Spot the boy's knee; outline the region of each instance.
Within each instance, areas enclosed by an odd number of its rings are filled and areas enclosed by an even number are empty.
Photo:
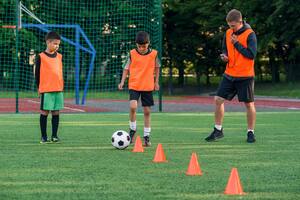
[[[58,111],[54,110],[56,111],[51,111],[52,115],[59,115],[59,111]]]
[[[135,105],[130,105],[130,110],[131,112],[135,112],[137,108],[137,106]]]
[[[135,108],[136,109],[138,105],[137,101],[135,100],[131,100],[130,103],[130,108]]]
[[[45,110],[41,110],[41,114],[47,116],[48,116],[49,112],[50,111]]]
[[[144,107],[144,115],[148,115],[146,116],[150,115],[151,111],[149,107]]]

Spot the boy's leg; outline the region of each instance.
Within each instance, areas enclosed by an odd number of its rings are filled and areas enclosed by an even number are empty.
[[[130,128],[129,133],[131,139],[131,143],[134,142],[134,136],[136,132],[137,127],[136,124],[136,113],[138,105],[138,100],[140,97],[140,92],[138,91],[133,90],[129,90],[130,109],[129,113],[129,117],[130,119],[129,124]]]
[[[136,124],[136,116],[137,104],[138,106],[137,100],[130,100],[130,111],[129,116],[130,120],[129,123],[130,128],[129,133],[131,139],[131,143],[134,142],[134,136],[136,132],[137,127]]]
[[[147,148],[147,146],[151,146],[150,138],[151,128],[151,119],[150,115],[151,111],[151,106],[155,105],[154,104],[153,95],[151,91],[147,92],[143,92],[141,96],[142,105],[144,109],[144,144]]]
[[[51,94],[53,99],[53,106],[51,110],[52,110],[52,134],[51,141],[54,142],[58,142],[59,140],[58,136],[57,135],[59,124],[59,110],[62,110],[64,107],[64,97],[63,92],[55,92]]]
[[[151,107],[145,106],[144,109],[144,127],[145,129],[149,128],[149,130],[151,126],[150,123],[151,119],[150,115],[151,111]],[[144,136],[148,136],[150,135],[150,131],[146,131],[146,133],[144,130]]]
[[[41,139],[41,143],[44,143],[48,141],[47,134],[47,119],[49,112],[50,111],[42,110],[41,109],[40,119],[40,123]]]
[[[52,125],[52,135],[51,139],[53,142],[57,142],[58,141],[57,130],[58,132],[59,122],[59,111],[52,111],[52,121],[51,119]]]
[[[136,112],[138,104],[138,100],[140,97],[140,92],[133,90],[129,90],[129,95],[130,107],[130,111],[129,115],[130,119],[130,122],[136,122]]]
[[[130,103],[130,112],[129,116],[130,118],[130,122],[136,122],[136,113],[137,107],[138,105],[137,100],[131,100]],[[137,128],[135,127],[129,127],[134,130]],[[136,127],[136,124],[135,125]]]
[[[151,117],[150,115],[151,111],[151,107],[145,106],[144,109],[144,144],[147,148],[147,146],[151,146],[150,138],[151,128],[151,123],[150,125]]]

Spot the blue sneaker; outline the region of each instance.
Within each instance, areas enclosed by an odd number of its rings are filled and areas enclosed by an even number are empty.
[[[215,128],[214,128],[213,132],[207,137],[204,139],[208,142],[211,142],[224,137],[223,130],[224,129],[219,130]]]
[[[48,141],[47,137],[41,137],[40,143],[42,144],[46,144],[49,143],[49,139]]]

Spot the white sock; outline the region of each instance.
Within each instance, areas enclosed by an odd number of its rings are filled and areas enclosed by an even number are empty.
[[[129,121],[129,123],[130,129],[136,131],[136,121],[133,122]]]
[[[220,131],[222,130],[222,125],[215,125],[215,128]]]
[[[144,137],[147,136],[151,135],[150,134],[151,130],[150,126],[149,128],[144,127]]]
[[[249,131],[253,132],[254,135],[254,130],[252,129],[248,129],[248,133]]]

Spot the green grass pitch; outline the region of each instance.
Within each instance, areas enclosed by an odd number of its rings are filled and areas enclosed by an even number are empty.
[[[116,150],[111,145],[111,134],[118,129],[128,130],[128,114],[62,114],[59,132],[62,142],[58,144],[39,144],[39,114],[12,114],[0,115],[0,199],[26,199],[30,200],[65,199],[190,199],[300,199],[300,132],[299,126],[300,112],[258,112],[256,129],[257,143],[253,144],[246,144],[246,124],[245,113],[226,113],[224,124],[224,138],[218,142],[208,143],[203,140],[211,132],[213,123],[213,113],[180,113],[176,114],[168,113],[153,113],[152,118],[152,147],[145,149],[145,153],[131,153],[133,145],[125,150]],[[232,167],[237,167],[246,196],[227,196],[223,194]],[[194,177],[185,175],[192,152],[197,153],[203,176]],[[152,163],[157,143],[162,143],[168,162],[164,163]],[[138,132],[142,137],[143,123],[143,116],[138,114]],[[48,122],[48,136],[51,131],[50,116]]]

